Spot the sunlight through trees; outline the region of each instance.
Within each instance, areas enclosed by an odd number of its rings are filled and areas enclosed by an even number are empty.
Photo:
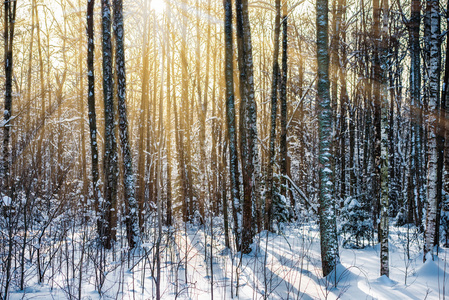
[[[343,267],[342,248],[361,249],[379,244],[378,275],[394,276],[391,243],[392,228],[399,227],[407,234],[404,250],[409,261],[412,246],[418,247],[424,262],[436,260],[449,244],[449,142],[448,102],[449,71],[447,34],[449,2],[433,0],[421,1],[277,0],[271,1],[227,0],[4,0],[1,21],[3,49],[1,79],[3,118],[1,122],[0,195],[0,298],[8,299],[11,292],[29,287],[28,277],[40,284],[55,284],[58,271],[55,260],[73,273],[63,278],[75,296],[75,288],[69,277],[78,279],[77,297],[82,298],[81,285],[90,280],[98,293],[106,293],[112,261],[129,269],[149,263],[154,264],[149,275],[154,283],[154,298],[165,297],[167,281],[164,268],[178,260],[177,276],[182,273],[186,286],[173,287],[174,294],[190,291],[189,278],[194,271],[186,259],[195,246],[188,244],[193,228],[201,230],[209,292],[217,289],[214,265],[227,254],[231,274],[230,293],[236,296],[246,283],[239,281],[249,272],[241,262],[252,255],[264,255],[263,290],[258,297],[270,298],[268,291],[269,236],[306,224],[319,226],[320,275],[337,285],[337,272]]]

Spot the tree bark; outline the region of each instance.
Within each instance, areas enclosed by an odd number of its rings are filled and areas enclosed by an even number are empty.
[[[226,94],[226,111],[227,135],[229,142],[229,155],[230,177],[230,182],[232,210],[234,225],[234,238],[237,250],[241,250],[240,229],[238,218],[241,210],[240,205],[240,186],[237,147],[237,136],[235,116],[234,87],[233,53],[232,22],[232,7],[231,0],[224,0],[225,18],[224,22],[225,46],[225,72]]]
[[[280,157],[281,185],[280,194],[287,198],[287,191],[288,187],[287,180],[284,176],[288,176],[289,172],[288,167],[288,156],[287,133],[287,90],[288,62],[288,25],[287,6],[288,0],[284,0],[282,6],[282,74],[280,86],[280,96],[279,94],[280,102],[280,124],[281,128],[280,139]],[[293,201],[293,197],[290,197],[290,200]],[[294,211],[294,206],[292,206],[292,207]]]
[[[337,11],[336,22],[337,31],[338,39],[339,42],[335,51],[338,51],[337,55],[338,59],[338,75],[340,83],[340,118],[339,122],[340,128],[339,127],[340,157],[340,189],[339,198],[343,201],[347,198],[346,169],[346,146],[347,124],[347,117],[349,98],[347,91],[346,78],[346,62],[347,58],[346,51],[346,28],[343,28],[344,21],[346,10],[346,0],[339,0],[337,6]]]
[[[446,194],[449,194],[449,130],[448,125],[446,120],[449,120],[449,113],[448,109],[449,105],[449,61],[448,57],[449,53],[449,43],[446,43],[445,71],[443,82],[441,105],[441,114],[440,116],[441,120],[440,125],[442,130],[443,130],[442,134],[444,137],[444,162],[443,187],[442,187]],[[449,14],[449,1],[447,5],[446,13]],[[446,238],[449,234],[446,231]],[[445,231],[449,230],[446,227]],[[443,205],[443,198],[441,205]],[[448,16],[446,14],[446,19]],[[438,209],[441,210],[441,207]],[[446,243],[447,245],[447,238]]]
[[[254,232],[252,224],[252,207],[254,204],[256,208],[260,208],[259,186],[258,182],[259,166],[257,134],[257,116],[256,105],[254,95],[254,86],[253,65],[251,35],[247,0],[236,0],[237,37],[239,58],[240,79],[241,111],[244,113],[240,115],[242,122],[244,132],[241,131],[241,149],[244,193],[242,223],[242,249],[243,253],[249,253],[251,250],[250,245],[252,244]],[[256,209],[256,230],[261,231],[261,224],[260,209]]]
[[[319,194],[320,210],[320,235],[322,269],[324,277],[329,275],[339,262],[339,258],[336,221],[335,202],[333,195],[333,190],[331,156],[332,140],[331,142],[332,128],[332,113],[330,103],[329,84],[329,63],[328,40],[328,0],[317,0],[316,5],[317,47],[318,78],[317,91],[317,95],[319,114],[319,174],[320,190]]]
[[[100,202],[101,210],[101,217],[104,223],[104,232],[101,237],[103,245],[108,249],[112,247],[112,241],[116,241],[117,209],[117,176],[118,172],[117,161],[117,148],[115,130],[115,113],[113,95],[113,68],[112,53],[111,30],[111,10],[109,0],[102,0],[102,39],[103,67],[103,87],[104,107],[105,129],[104,157],[103,161],[104,175],[104,200]]]
[[[90,135],[91,156],[92,166],[92,190],[94,201],[94,206],[97,217],[97,231],[100,237],[104,230],[104,224],[102,216],[100,214],[99,200],[101,197],[101,191],[99,177],[99,163],[97,137],[97,128],[95,104],[95,78],[94,71],[95,73],[94,60],[95,49],[94,36],[94,12],[95,0],[89,0],[87,4],[87,40],[88,46],[87,61],[88,93],[88,115]]]
[[[3,136],[2,179],[2,187],[9,187],[10,165],[10,151],[9,147],[10,135],[12,103],[13,64],[13,44],[16,14],[17,0],[4,2],[5,17],[4,24],[4,50],[5,60],[4,64],[5,72],[5,94],[4,111]]]
[[[418,177],[421,153],[420,148],[420,144],[418,144],[418,136],[420,133],[421,124],[419,123],[421,107],[421,89],[420,50],[419,34],[421,19],[421,7],[420,0],[411,0],[411,14],[409,30],[409,45],[411,59],[409,84],[410,88],[410,146],[411,150],[409,164],[408,199],[408,211],[407,222],[412,223],[414,219],[414,210],[416,210],[416,203],[418,200],[419,187],[418,185],[420,181]]]
[[[120,140],[121,144],[124,173],[123,180],[124,180],[125,204],[125,220],[128,242],[130,249],[134,248],[139,242],[140,232],[138,217],[138,206],[135,194],[135,182],[133,170],[133,164],[128,129],[128,122],[126,100],[126,77],[125,60],[124,37],[123,9],[122,0],[114,0],[113,4],[114,12],[114,34],[116,46],[115,56],[116,54],[116,70],[118,101],[119,125]]]
[[[427,182],[427,197],[428,203],[426,213],[426,221],[423,262],[427,260],[428,253],[433,257],[433,249],[435,245],[436,237],[437,215],[438,205],[440,201],[441,194],[438,190],[441,184],[440,166],[438,162],[440,154],[438,150],[438,128],[440,104],[440,96],[439,98],[440,86],[441,54],[439,36],[440,38],[440,25],[439,4],[439,0],[428,0],[426,3],[426,8],[428,11],[430,20],[430,30],[428,38],[429,48],[428,83],[428,115],[427,119],[428,125],[428,136],[427,140],[428,146],[428,162],[427,167],[428,171]]]
[[[265,230],[272,231],[273,207],[273,201],[275,201],[276,189],[274,185],[273,174],[273,169],[275,165],[275,155],[276,133],[277,107],[277,101],[279,90],[279,80],[280,74],[278,58],[279,60],[279,42],[281,22],[280,18],[281,10],[280,0],[275,1],[276,14],[275,21],[274,46],[272,76],[271,97],[270,129],[269,150],[269,160],[267,182],[268,190],[268,194],[265,201]]]
[[[13,192],[9,189],[13,187],[10,182],[10,161],[9,156],[10,152],[9,148],[11,115],[12,105],[12,94],[13,72],[13,44],[17,2],[16,0],[4,2],[5,17],[4,24],[4,49],[5,61],[4,65],[5,69],[5,95],[4,118],[3,128],[4,132],[3,140],[2,177],[2,188],[13,202]],[[4,295],[4,299],[6,300],[8,297],[9,286],[11,281],[11,270],[13,250],[13,238],[12,233],[13,227],[13,223],[10,219],[8,222],[8,254],[6,260],[6,273]],[[8,209],[8,213],[12,214],[11,209]],[[13,206],[11,202],[11,207]]]
[[[386,73],[387,67],[387,50],[386,29],[388,25],[385,20],[388,18],[387,11],[383,1],[381,5],[379,0],[373,1],[373,37],[375,42],[374,49],[373,76],[374,119],[375,127],[375,186],[374,190],[377,196],[379,208],[380,220],[378,228],[378,237],[381,249],[380,254],[380,274],[389,277],[388,248],[388,216],[389,201],[388,152],[388,94],[386,89],[387,83],[387,77]],[[383,22],[380,21],[383,16]]]

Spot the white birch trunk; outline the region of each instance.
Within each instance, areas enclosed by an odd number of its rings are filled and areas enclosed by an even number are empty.
[[[427,180],[427,198],[428,202],[426,212],[426,221],[423,262],[425,262],[429,253],[433,257],[433,251],[435,236],[435,232],[438,203],[438,177],[437,173],[438,165],[437,135],[439,103],[440,99],[439,95],[440,85],[440,41],[439,43],[440,32],[439,1],[432,0],[427,2],[427,9],[429,9],[430,17],[429,53],[428,76],[428,91],[429,95],[428,100],[428,136],[427,140],[428,144],[428,162],[427,167],[428,171]]]
[[[337,233],[335,206],[335,200],[333,197],[333,174],[331,161],[332,157],[331,151],[332,143],[332,114],[330,102],[329,85],[330,87],[329,76],[328,28],[328,0],[317,0],[316,6],[317,12],[316,16],[317,36],[317,52],[318,74],[317,97],[319,108],[319,167],[320,189],[319,197],[320,203],[320,237],[321,253],[323,276],[329,275],[339,262],[339,257]]]

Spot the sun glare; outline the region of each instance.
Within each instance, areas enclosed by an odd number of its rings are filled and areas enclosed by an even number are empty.
[[[166,4],[164,0],[151,0],[151,8],[155,13],[159,14],[164,12],[166,8]]]

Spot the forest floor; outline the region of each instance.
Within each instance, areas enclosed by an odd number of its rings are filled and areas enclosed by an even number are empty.
[[[379,245],[370,246],[360,249],[347,249],[340,247],[341,262],[336,271],[326,278],[322,278],[319,245],[319,230],[316,224],[298,224],[286,227],[281,234],[263,232],[256,236],[250,255],[242,255],[225,249],[222,228],[218,219],[211,233],[210,227],[188,225],[165,234],[160,244],[160,293],[162,299],[229,299],[233,296],[238,299],[443,299],[449,296],[449,248],[440,248],[439,259],[422,264],[421,237],[414,229],[407,232],[407,227],[390,227],[390,278],[379,276]],[[77,299],[81,293],[81,299],[156,299],[157,271],[156,249],[157,239],[144,243],[138,252],[129,253],[126,249],[117,247],[113,250],[103,251],[92,242],[84,242],[87,235],[73,231],[73,235],[62,242],[51,259],[47,257],[47,270],[42,284],[37,283],[36,268],[30,267],[26,272],[26,288],[22,291],[12,289],[10,299]]]

